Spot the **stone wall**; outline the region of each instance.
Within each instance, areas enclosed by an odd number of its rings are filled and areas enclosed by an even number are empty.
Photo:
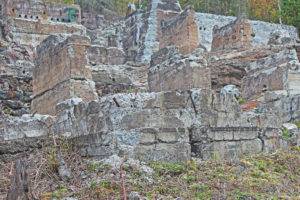
[[[11,44],[11,45],[0,48],[0,110],[3,110],[6,114],[15,116],[19,116],[26,113],[30,113],[30,107],[32,91],[32,78],[33,58],[34,54],[30,48],[26,46],[20,46],[15,44]]]
[[[8,28],[9,27],[11,34],[12,38],[10,39],[12,40],[18,44],[23,45],[28,45],[35,48],[38,45],[51,34],[57,34],[61,33],[68,34],[79,34],[84,35],[86,30],[83,26],[75,24],[66,24],[58,22],[45,21],[35,20],[26,20],[18,18],[13,18],[15,19],[9,19],[7,23]]]
[[[276,53],[272,54],[268,56],[257,60],[249,64],[245,69],[247,73],[245,77],[242,80],[242,94],[243,98],[249,98],[258,95],[264,91],[283,90],[287,90],[289,94],[296,94],[300,92],[299,87],[298,89],[300,77],[299,69],[300,65],[295,49],[284,49]]]
[[[189,56],[185,56],[178,53],[179,51],[177,47],[171,46],[172,47],[167,47],[159,51],[152,56],[151,65],[149,69],[148,80],[149,90],[153,92],[173,90],[185,90],[193,88],[198,88],[211,89],[211,73],[210,69],[207,65],[207,60],[201,55],[202,53],[200,49]]]
[[[26,45],[30,46],[34,48],[51,34],[61,33],[65,33],[72,34],[70,33],[85,34],[85,28],[80,25],[81,21],[81,11],[79,5],[63,4],[55,3],[51,2],[49,3],[39,0],[4,0],[2,9],[3,25],[4,33],[3,37],[8,41],[13,41],[20,45]]]
[[[48,19],[52,21],[68,22],[69,23],[73,22],[77,23],[81,23],[81,10],[79,5],[67,4],[63,4],[50,2],[46,2],[41,0],[3,0],[3,18],[7,19],[10,18],[14,18],[19,17],[17,18],[32,19],[44,19],[44,20]]]
[[[76,97],[82,97],[84,101],[90,101],[98,97],[95,91],[95,86],[93,81],[91,81],[92,77],[91,72],[87,65],[86,49],[90,44],[89,38],[77,35],[73,35],[69,37],[66,37],[62,35],[57,35],[55,36],[51,36],[38,46],[37,53],[37,57],[35,61],[35,67],[33,75],[33,92],[32,113],[37,112],[43,114],[55,114],[55,108],[56,104],[69,98]]]
[[[213,37],[211,50],[213,51],[217,50],[228,49],[246,47],[250,45],[251,41],[251,27],[246,18],[246,17],[243,16],[238,18],[234,21],[220,28],[216,25],[213,30]]]
[[[199,44],[198,37],[198,28],[196,24],[194,18],[195,12],[192,8],[188,8],[185,10],[177,16],[169,20],[163,20],[161,21],[162,27],[161,25],[162,36],[160,39],[160,46],[159,48],[161,49],[167,46],[172,45],[179,47],[179,52],[182,54],[187,54],[191,53],[194,49],[198,48]]]
[[[49,139],[50,135],[54,133],[55,123],[55,117],[50,116],[36,115],[33,117],[30,115],[23,115],[22,117],[10,118],[1,119],[1,115],[0,118],[0,155],[7,154],[14,154],[31,150],[35,148],[41,148],[45,145],[49,143]]]
[[[212,34],[213,32],[213,28],[216,24],[219,27],[225,26],[236,19],[236,17],[216,15],[212,14],[204,13],[195,13],[195,19],[199,29],[199,43],[205,47],[210,52],[213,38]],[[267,22],[248,20],[251,27],[251,46],[263,45],[267,44],[271,35],[275,31],[282,29],[288,31],[291,37],[297,39],[298,37],[297,30],[295,27],[291,26],[276,24],[269,23]]]
[[[284,148],[299,141],[299,136],[297,141],[285,138],[282,134],[281,123],[289,119],[284,119],[266,105],[264,109],[259,109],[247,112],[243,112],[235,97],[231,94],[216,94],[209,90],[196,89],[185,91],[177,91],[153,93],[121,94],[109,95],[98,100],[87,102],[75,98],[64,101],[57,105],[55,117],[37,115],[33,117],[28,115],[19,118],[3,120],[0,127],[1,154],[22,151],[38,147],[49,138],[53,137],[50,133],[54,132],[69,139],[78,150],[82,156],[90,156],[98,158],[105,158],[114,154],[151,161],[179,162],[188,160],[193,156],[206,160],[216,156],[220,158],[237,158],[244,154],[259,153],[265,152],[269,153],[279,148]],[[298,96],[295,106],[293,112],[298,113]],[[14,144],[16,148],[7,148],[7,144]]]

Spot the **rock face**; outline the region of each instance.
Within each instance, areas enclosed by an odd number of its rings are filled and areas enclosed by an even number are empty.
[[[296,51],[293,49],[286,49],[279,52],[258,60],[249,64],[246,68],[247,76],[244,77],[242,81],[242,92],[243,98],[249,98],[259,94],[264,91],[283,90],[287,90],[291,94],[296,94],[300,92],[299,89],[300,76],[299,71],[300,64],[297,57]]]
[[[195,13],[193,9],[192,8],[188,8],[185,10],[179,15],[169,20],[163,20],[161,21],[162,25],[161,29],[162,31],[162,37],[160,43],[160,49],[170,45],[174,45],[179,47],[179,52],[182,54],[188,54],[190,53],[199,46],[198,35],[198,28],[195,22],[194,17]]]
[[[150,63],[152,54],[159,50],[171,45],[175,45],[179,47],[179,52],[183,54],[191,53],[199,45],[198,38],[198,29],[194,18],[195,12],[191,7],[181,12],[181,7],[177,1],[159,1],[155,0],[150,3],[149,9],[145,12],[137,12],[126,19],[126,27],[124,31],[124,48],[130,60],[141,62]]]
[[[215,94],[208,90],[194,89],[189,91],[168,92],[137,94],[119,94],[104,97],[99,101],[93,101],[89,103],[74,99],[62,103],[57,106],[57,132],[66,135],[74,141],[83,156],[107,157],[114,154],[138,158],[150,161],[157,161],[162,160],[170,162],[176,162],[189,159],[191,154],[203,159],[209,159],[216,153],[222,158],[234,158],[246,153],[270,152],[278,148],[285,148],[289,141],[285,141],[281,134],[279,119],[276,115],[266,112],[253,112],[243,113],[238,103],[232,94]]]
[[[53,134],[55,126],[55,118],[52,116],[44,116],[36,114],[35,116],[25,115],[21,117],[17,117],[10,119],[11,118],[1,120],[0,125],[0,154],[13,154],[21,152],[27,151],[33,148],[39,148],[43,146],[49,138],[51,133]]]
[[[32,103],[32,113],[37,112],[41,114],[48,114],[55,115],[55,108],[56,104],[69,98],[82,97],[84,101],[90,101],[96,99],[97,95],[95,92],[95,85],[91,78],[91,72],[87,65],[86,54],[86,49],[90,44],[89,38],[76,35],[66,38],[58,35],[50,37],[46,40],[38,47],[37,52],[36,67],[34,71],[33,92],[34,97]]]
[[[211,88],[210,69],[208,68],[206,59],[201,56],[201,51],[191,55],[189,56],[184,56],[178,53],[178,47],[168,47],[161,50],[152,56],[151,66],[150,66],[148,78],[149,86],[150,91],[154,91],[156,92],[160,91],[177,90],[182,90],[194,88],[202,88],[209,89]]]
[[[81,22],[81,10],[78,5],[62,4],[50,3],[46,3],[40,0],[28,0],[24,1],[18,0],[4,0],[4,4],[2,9],[2,13],[6,28],[11,38],[9,39],[20,44],[35,47],[50,35],[57,33],[74,33],[83,34],[85,30],[84,27],[78,24]]]
[[[50,2],[46,2],[39,0],[3,0],[2,12],[4,16],[4,20],[7,16],[15,18],[16,17],[21,17],[25,19],[44,19],[51,18],[51,20],[61,21],[64,22],[72,22],[81,23],[81,10],[79,5],[63,4],[58,4]]]
[[[40,4],[40,0],[5,0],[5,5],[1,7],[0,82],[0,154],[12,154],[43,146],[54,137],[53,133],[68,138],[83,156],[102,158],[114,155],[138,158],[149,161],[179,162],[188,160],[193,156],[206,160],[212,157],[228,158],[232,159],[248,153],[272,152],[278,148],[284,148],[290,145],[299,145],[299,134],[294,125],[292,137],[287,139],[282,124],[300,122],[299,85],[299,47],[295,27],[265,23],[238,18],[196,13],[191,7],[182,11],[177,0],[152,0],[146,11],[130,9],[125,19],[121,19],[108,13],[83,13],[81,22],[81,12],[76,10],[78,6],[50,3]],[[60,160],[61,166],[59,172],[62,179],[68,180],[72,175],[64,161]],[[247,102],[241,107],[236,99],[241,95]],[[23,115],[31,111],[32,115]]]
[[[212,14],[202,13],[195,13],[195,20],[198,26],[199,30],[199,43],[202,44],[209,52],[211,49],[213,37],[212,33],[214,26],[223,27],[235,20],[236,20],[236,17],[216,15]],[[295,27],[285,25],[269,23],[268,22],[256,21],[248,20],[251,27],[251,45],[254,46],[261,45],[265,45],[269,42],[269,38],[271,38],[271,34],[275,31],[282,30],[287,30],[291,38],[298,39],[297,31]]]
[[[213,37],[211,51],[226,49],[239,48],[243,47],[248,46],[251,44],[251,27],[247,20],[245,16],[243,16],[236,19],[236,20],[229,24],[220,28],[216,26],[214,27],[213,32]]]

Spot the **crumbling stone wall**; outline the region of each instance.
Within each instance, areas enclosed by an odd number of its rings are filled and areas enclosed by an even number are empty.
[[[188,54],[190,53],[199,46],[198,37],[198,28],[195,22],[194,17],[195,13],[193,9],[194,8],[188,8],[185,10],[177,16],[169,20],[162,20],[161,23],[162,36],[160,40],[160,49],[170,45],[174,45],[178,47],[179,47],[179,52],[182,54]]]
[[[239,48],[249,46],[251,42],[251,27],[247,20],[245,16],[243,16],[238,18],[234,21],[225,26],[218,28],[218,26],[215,26],[213,30],[213,34],[212,47],[211,46],[212,51],[226,49]]]
[[[148,76],[149,90],[157,92],[159,91],[178,90],[184,90],[194,88],[198,88],[211,89],[211,73],[210,69],[207,65],[207,61],[201,54],[201,50],[189,56],[184,56],[179,53],[178,47],[171,46],[163,49],[154,54],[152,58]]]
[[[195,19],[198,26],[199,31],[199,43],[205,47],[209,51],[211,50],[213,35],[212,36],[214,26],[222,27],[237,19],[236,17],[216,15],[212,14],[202,13],[195,13]],[[286,25],[269,23],[268,22],[248,20],[251,27],[251,46],[263,45],[267,45],[269,39],[274,31],[281,30],[286,30],[293,39],[298,39],[298,35],[296,27]]]
[[[60,33],[76,33],[81,34],[85,33],[85,29],[80,25],[81,19],[81,12],[80,7],[76,5],[53,3],[52,2],[48,3],[40,0],[4,0],[3,5],[2,11],[4,36],[8,42],[13,41],[20,45],[26,45],[30,46],[34,48],[51,34]]]
[[[44,19],[44,20],[48,19],[52,21],[81,23],[81,10],[79,5],[69,4],[63,4],[50,2],[46,2],[41,0],[3,0],[3,10],[2,14],[5,19],[14,18],[19,17],[17,18],[32,19]]]
[[[36,67],[35,67],[33,75],[33,90],[32,113],[37,112],[43,114],[55,114],[55,108],[56,104],[69,98],[76,97],[82,97],[84,101],[90,101],[96,99],[97,95],[95,92],[95,86],[92,80],[91,72],[87,65],[86,49],[90,44],[90,39],[79,35],[73,35],[67,38],[62,35],[55,35],[48,38],[39,45],[37,51],[37,56],[35,62]]]
[[[99,158],[104,158],[114,154],[142,159],[149,161],[156,161],[177,162],[189,160],[192,155],[205,160],[209,159],[214,155],[220,158],[236,158],[247,153],[271,152],[279,148],[285,148],[293,142],[284,138],[281,131],[281,122],[285,120],[276,115],[269,109],[262,109],[265,111],[256,111],[242,112],[240,105],[232,94],[216,94],[209,90],[196,89],[185,91],[175,91],[154,93],[122,94],[110,95],[94,101],[85,102],[80,99],[69,99],[57,105],[55,117],[37,115],[33,117],[26,115],[20,118],[0,124],[0,140],[1,144],[0,153],[6,153],[10,151],[19,151],[15,148],[11,149],[5,148],[9,144],[17,144],[22,140],[18,147],[20,151],[30,148],[26,145],[30,140],[32,148],[42,143],[43,138],[51,136],[50,133],[54,132],[69,139],[79,151],[82,156],[91,156]]]
[[[284,49],[276,53],[272,54],[264,58],[258,60],[249,64],[245,69],[247,73],[245,77],[242,80],[242,92],[243,98],[249,98],[257,95],[261,93],[266,91],[281,90],[286,90],[290,94],[296,94],[300,92],[298,88],[299,84],[300,76],[299,70],[300,64],[295,49]]]
[[[1,47],[0,52],[0,110],[3,110],[6,114],[14,116],[19,116],[26,113],[30,113],[30,107],[32,91],[32,69],[34,65],[33,62],[33,52],[29,47],[25,46],[19,46],[15,44],[8,45],[10,46]]]
[[[242,88],[242,80],[247,74],[247,68],[250,64],[270,56],[271,57],[283,50],[288,49],[293,49],[293,46],[255,46],[247,48],[239,49],[229,49],[220,51],[210,52],[205,53],[208,60],[208,65],[211,69],[212,89],[219,91],[225,86],[231,84],[235,85],[239,88]],[[290,58],[284,57],[288,59],[281,59],[280,64],[289,65]],[[275,61],[268,60],[273,64],[277,65]],[[295,61],[295,58],[291,59]],[[263,62],[261,67],[263,67]]]
[[[177,1],[164,1],[153,0],[145,13],[138,11],[134,14],[129,16],[126,21],[126,27],[124,31],[124,49],[130,60],[147,63],[150,63],[151,55],[157,51],[169,45],[175,45],[179,46],[180,52],[184,54],[191,53],[194,49],[198,47],[198,30],[194,20],[194,10],[191,8],[186,9],[185,11],[181,11],[181,7]]]

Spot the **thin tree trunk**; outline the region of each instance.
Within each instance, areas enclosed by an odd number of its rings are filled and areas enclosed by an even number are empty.
[[[10,189],[7,196],[7,200],[28,200],[28,191],[29,189],[27,177],[27,173],[26,171],[27,167],[24,161],[18,160],[17,160],[14,165],[14,169],[15,168],[13,176],[11,180],[11,184]]]
[[[281,4],[280,0],[277,0],[278,7],[279,11],[279,23],[282,24],[281,13],[281,8],[280,4]]]

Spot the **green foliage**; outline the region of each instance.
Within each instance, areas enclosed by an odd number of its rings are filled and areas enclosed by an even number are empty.
[[[300,122],[298,121],[299,122],[295,122],[295,124],[299,130],[300,128]]]
[[[76,2],[73,0],[46,0],[46,2],[54,2],[68,4],[73,4]]]
[[[243,97],[239,97],[238,99],[238,103],[241,104],[243,104],[247,102],[247,100],[242,98]]]
[[[281,18],[283,24],[291,25],[296,27],[300,30],[300,0],[221,0],[179,0],[181,5],[184,9],[187,5],[194,5],[195,11],[199,12],[217,14],[221,15],[238,16],[242,14],[246,14],[249,19],[266,21],[273,23],[279,23]],[[280,13],[279,7],[282,9]]]
[[[284,131],[283,129],[283,134],[284,138],[288,140],[289,139],[291,138],[289,130],[285,129]]]

